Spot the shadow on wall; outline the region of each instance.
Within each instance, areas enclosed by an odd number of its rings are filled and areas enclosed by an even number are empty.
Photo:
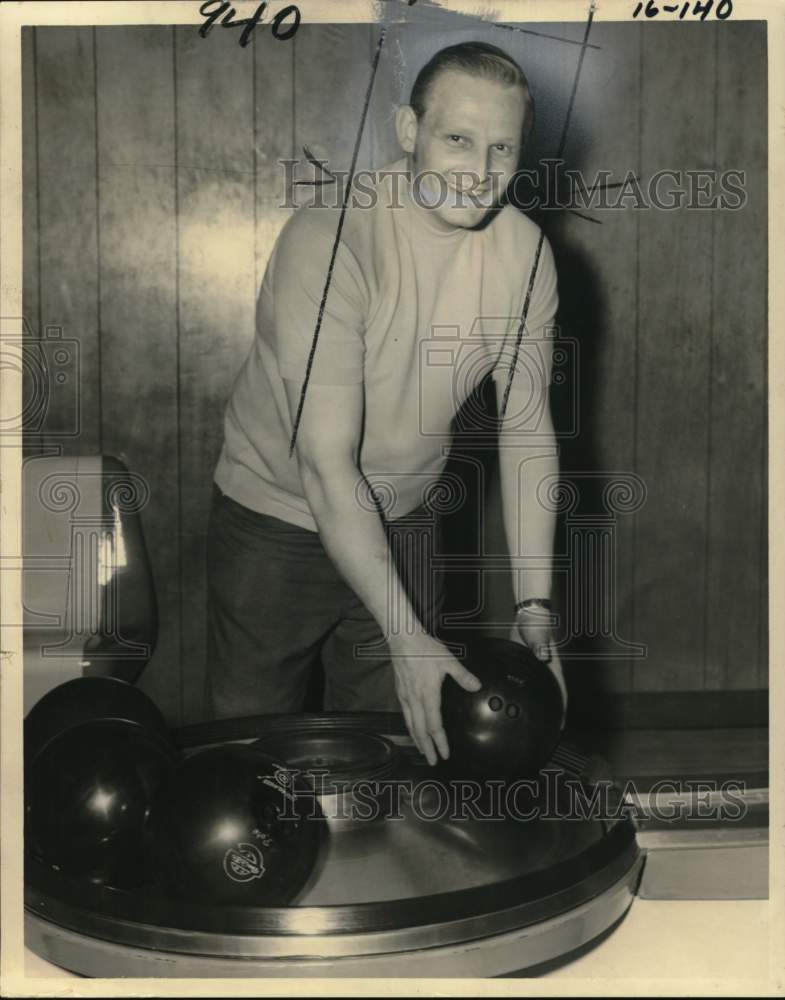
[[[575,340],[580,346],[580,365],[574,365],[561,385],[552,387],[552,413],[558,441],[559,429],[566,429],[573,418],[573,399],[579,400],[578,434],[559,440],[560,467],[564,474],[590,472],[592,476],[582,477],[575,483],[579,496],[577,512],[583,515],[603,515],[606,511],[602,496],[610,478],[602,474],[603,463],[596,417],[597,410],[592,404],[601,376],[599,362],[606,345],[602,342],[607,328],[605,295],[589,256],[570,242],[566,227],[558,218],[548,232],[557,265],[561,295],[557,319],[562,336]],[[605,702],[604,695],[610,694],[603,668],[604,641],[601,636],[579,633],[571,637],[565,653],[565,674],[573,704],[587,700]],[[567,608],[567,595],[581,579],[573,563],[560,579],[559,607]],[[557,536],[557,551],[567,551],[566,513],[559,517]],[[582,657],[569,663],[570,654]]]
[[[593,472],[600,470],[600,445],[591,402],[599,374],[597,361],[603,348],[605,301],[589,256],[571,244],[566,229],[556,221],[546,229],[556,260],[561,296],[557,322],[564,338],[574,338],[580,345],[581,366],[568,363],[563,369],[564,381],[551,389],[551,408],[560,456],[560,469],[568,480],[570,473]],[[498,483],[498,451],[493,447],[477,448],[477,434],[488,420],[497,418],[495,391],[489,378],[481,385],[459,413],[447,474],[459,476],[466,489],[466,504],[445,518],[445,542],[449,555],[507,554]],[[447,575],[446,614],[464,619],[464,626],[446,630],[453,639],[482,624],[491,634],[504,635],[508,630],[498,623],[512,620],[513,596],[510,571],[484,574],[479,564],[476,569]],[[599,635],[572,634],[562,653],[572,704],[589,696],[594,703],[609,691],[603,670],[603,640]],[[578,504],[572,514],[604,514],[603,492],[609,477],[599,475],[577,478]],[[566,572],[554,573],[554,609],[560,614],[560,637],[564,636],[569,596],[578,580],[576,567],[570,565]],[[554,553],[567,552],[566,514],[558,514]],[[581,400],[578,436],[558,437],[575,422],[573,399]],[[477,511],[485,512],[485,530]],[[570,664],[570,656],[581,658]]]

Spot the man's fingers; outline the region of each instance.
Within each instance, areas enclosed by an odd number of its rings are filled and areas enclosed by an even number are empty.
[[[563,670],[558,652],[554,651],[553,656],[548,664],[556,679],[561,691],[563,703],[562,729],[565,723],[568,700],[568,695]]]
[[[402,701],[401,704],[405,722],[409,734],[418,750],[422,753],[422,750],[418,742],[414,729],[411,711],[407,703]]]
[[[468,691],[478,691],[482,685],[481,681],[473,674],[459,663],[456,660],[455,663],[447,667],[447,671],[454,680],[463,688]]]
[[[435,766],[438,761],[438,754],[433,742],[428,733],[425,733],[423,738],[425,743],[425,755],[430,766]]]
[[[551,658],[550,644],[551,634],[550,627],[535,623],[527,623],[520,626],[517,630],[517,635],[512,635],[513,639],[521,642],[529,648],[539,660],[549,662]]]
[[[433,743],[427,730],[426,718],[424,708],[420,702],[411,705],[413,725],[419,749],[424,754],[430,765],[435,765],[437,761],[437,757]]]
[[[440,728],[430,733],[432,737],[439,754],[446,761],[449,757],[449,746],[444,728]]]
[[[402,709],[406,726],[410,736],[416,747],[419,752],[423,754],[423,749],[419,740],[414,721],[412,710],[408,701],[399,695],[399,699]]]
[[[418,751],[428,759],[431,764],[436,763],[436,754],[427,732],[425,712],[421,703],[416,696],[407,695],[405,685],[401,685],[397,693],[407,729]]]
[[[426,723],[429,734],[433,741],[442,758],[446,760],[449,756],[449,747],[445,731],[443,727],[440,705],[440,692],[436,691],[436,697],[429,700],[426,706]]]

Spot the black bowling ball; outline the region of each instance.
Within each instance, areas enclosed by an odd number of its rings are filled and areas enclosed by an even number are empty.
[[[124,888],[137,886],[151,878],[151,813],[154,796],[177,762],[171,745],[141,727],[113,721],[97,721],[75,726],[51,740],[34,758],[25,763],[25,846],[29,857],[67,875],[94,883]]]
[[[467,651],[460,661],[483,682],[478,692],[466,691],[447,675],[442,688],[442,717],[451,755],[442,767],[452,777],[483,781],[491,779],[511,780],[535,776],[549,759],[559,740],[563,707],[561,690],[551,670],[522,644],[502,638],[482,638],[466,644]]]
[[[314,869],[324,825],[317,802],[309,787],[293,779],[292,772],[255,748],[241,744],[228,744],[200,751],[183,761],[160,796],[154,819],[156,868],[161,888],[177,898],[203,903],[267,906],[285,906],[301,891]]]
[[[31,760],[46,747],[49,742],[70,729],[88,722],[103,720],[123,722],[149,730],[168,740],[168,731],[163,715],[153,701],[138,688],[124,681],[110,677],[79,677],[63,683],[47,692],[30,710],[24,722],[24,743],[25,759]]]

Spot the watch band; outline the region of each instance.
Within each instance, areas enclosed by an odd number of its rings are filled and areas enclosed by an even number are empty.
[[[540,608],[549,612],[551,611],[551,603],[549,599],[537,598],[530,598],[517,602],[514,609],[516,615],[522,610],[532,608]]]

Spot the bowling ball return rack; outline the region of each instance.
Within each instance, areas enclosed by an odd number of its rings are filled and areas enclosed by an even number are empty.
[[[384,712],[268,716],[191,725],[173,731],[184,752],[233,741],[285,746],[287,740],[312,747],[315,758],[302,753],[297,766],[322,763],[355,779],[363,776],[363,761],[351,758],[352,751],[371,755],[365,762],[368,775],[410,782],[419,797],[398,797],[395,817],[348,821],[335,807],[336,796],[322,798],[327,819],[319,860],[308,884],[289,907],[201,906],[168,898],[152,884],[127,891],[72,881],[30,861],[25,868],[25,944],[39,956],[67,970],[89,977],[241,977],[484,977],[535,974],[550,963],[564,961],[611,934],[638,896],[674,899],[673,883],[684,885],[685,873],[703,870],[706,886],[715,875],[710,858],[727,867],[726,850],[748,860],[751,873],[744,881],[751,896],[765,895],[769,793],[763,788],[747,789],[746,813],[724,842],[715,824],[696,830],[680,831],[648,814],[642,819],[571,816],[558,780],[592,791],[591,757],[567,732],[541,776],[536,802],[542,809],[535,819],[450,817],[439,796],[437,775],[414,750],[400,716]],[[394,767],[382,748],[393,747]]]

